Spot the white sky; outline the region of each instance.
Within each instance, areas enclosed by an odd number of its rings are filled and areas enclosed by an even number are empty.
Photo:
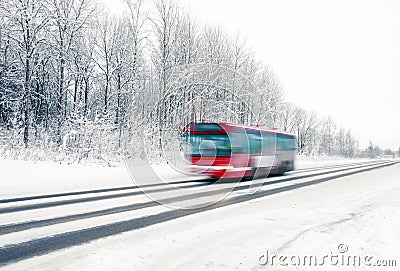
[[[384,148],[389,147],[396,150],[400,145],[400,126],[399,122],[400,106],[400,1],[395,0],[216,0],[179,0],[183,5],[188,7],[200,23],[217,24],[234,35],[238,30],[245,37],[259,59],[269,63],[276,72],[283,84],[287,100],[308,110],[313,110],[321,117],[332,116],[338,126],[351,129],[364,148],[370,141]],[[103,0],[113,3],[109,7],[116,8],[115,0]]]

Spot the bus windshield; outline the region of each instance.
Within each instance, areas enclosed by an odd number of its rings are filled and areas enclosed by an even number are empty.
[[[194,156],[213,156],[211,157],[220,156],[231,156],[231,144],[228,135],[222,134],[203,134],[199,135],[193,134],[185,135],[186,139],[186,149],[185,151],[187,155]]]

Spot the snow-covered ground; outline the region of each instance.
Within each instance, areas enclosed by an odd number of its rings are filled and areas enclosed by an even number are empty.
[[[297,158],[295,164],[296,169],[310,168],[317,167],[322,167],[341,164],[347,164],[352,163],[363,162],[368,161],[368,159],[362,158],[354,158],[350,159],[342,157],[338,157],[318,156],[297,156]]]
[[[131,178],[127,168],[122,164],[117,167],[92,166],[75,164],[63,164],[51,162],[36,162],[0,159],[0,199],[3,198],[17,197],[30,195],[60,193],[66,192],[129,186],[135,185]],[[153,167],[156,172],[161,175],[164,181],[176,181],[189,179],[188,177],[175,171],[167,165],[158,165]],[[142,166],[138,166],[133,170],[141,175],[146,175],[146,169]]]
[[[5,198],[18,197],[30,195],[60,193],[66,192],[129,186],[135,185],[131,178],[126,166],[123,164],[117,167],[90,166],[74,164],[70,165],[51,162],[44,162],[40,161],[36,162],[0,159],[0,199]],[[296,164],[297,169],[313,167],[321,167],[336,164],[340,164],[353,163],[366,160],[362,159],[321,158],[298,157]],[[179,173],[168,165],[158,165],[152,167],[160,177],[158,180],[149,180],[155,182],[159,181],[170,182],[184,180],[202,179],[202,176],[189,176]],[[149,171],[142,166],[138,166],[132,170],[143,177]]]
[[[400,261],[400,165],[393,166],[330,181],[325,183],[278,194],[193,215],[122,234],[26,260],[6,266],[3,270],[176,270],[342,270],[398,270]],[[132,185],[132,183],[106,182],[106,172],[122,172],[123,168],[117,169],[113,168],[98,173],[104,180],[97,184],[95,177],[88,177],[88,183],[92,185],[108,186],[115,185]],[[341,262],[342,256],[361,256],[363,260],[359,267],[342,267]],[[298,258],[315,257],[320,265],[324,260],[324,265],[310,268],[308,264],[294,266],[290,259],[296,262]],[[397,260],[397,267],[367,267],[366,264],[374,264],[376,260]],[[280,262],[273,255],[289,257]],[[328,161],[319,161],[313,165],[318,166]],[[54,191],[63,187],[54,185]],[[333,267],[337,259],[340,262]],[[73,186],[66,188],[77,189]]]

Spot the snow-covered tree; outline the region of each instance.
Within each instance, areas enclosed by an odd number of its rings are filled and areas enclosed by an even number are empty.
[[[79,161],[83,159],[117,160],[124,156],[139,156],[143,137],[143,125],[151,126],[153,134],[149,135],[155,148],[160,148],[163,131],[176,129],[192,121],[225,121],[243,124],[257,123],[263,128],[276,128],[297,134],[298,151],[302,153],[352,156],[356,154],[358,143],[349,131],[339,130],[331,118],[321,121],[312,113],[285,102],[283,88],[277,75],[269,65],[258,60],[250,46],[241,35],[230,35],[218,25],[202,24],[174,0],[156,0],[152,3],[141,0],[124,0],[125,12],[118,16],[107,13],[96,0],[2,0],[0,4],[0,135],[2,142],[0,151],[10,151],[17,157],[21,153],[41,153],[42,157],[55,157]],[[40,151],[30,152],[23,147],[35,148]]]
[[[26,147],[28,147],[29,137],[29,131],[32,117],[31,104],[35,71],[42,65],[42,60],[46,54],[45,50],[46,44],[45,34],[49,19],[49,11],[46,2],[37,0],[20,0],[18,1],[5,1],[0,4],[3,15],[8,22],[9,31],[8,32],[8,39],[12,44],[12,46],[18,56],[19,63],[13,66],[21,72],[21,79],[19,83],[22,90],[22,104],[21,109],[22,113],[20,116],[22,121],[23,131],[23,141]]]

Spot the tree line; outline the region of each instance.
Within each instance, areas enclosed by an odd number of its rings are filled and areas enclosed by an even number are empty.
[[[213,120],[248,124],[256,122],[262,127],[276,128],[297,134],[298,153],[333,155],[352,157],[357,155],[358,143],[350,131],[339,128],[331,118],[319,119],[316,114],[285,102],[281,83],[272,68],[255,57],[252,49],[240,35],[229,35],[220,26],[202,24],[174,0],[124,0],[125,11],[119,15],[111,15],[95,0],[3,0],[0,4],[0,137],[2,155],[31,158],[80,161],[84,159],[106,161],[118,161],[127,157],[140,157],[140,149],[141,125],[151,123],[157,132],[193,121]]]

